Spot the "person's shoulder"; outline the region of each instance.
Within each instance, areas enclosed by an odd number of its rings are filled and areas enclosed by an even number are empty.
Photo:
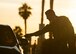
[[[71,24],[71,23],[70,19],[66,16],[59,16],[59,21],[64,24]]]
[[[58,16],[58,19],[64,21],[70,21],[68,17],[66,16]]]
[[[63,19],[68,19],[68,17],[66,16],[58,16],[58,18]]]

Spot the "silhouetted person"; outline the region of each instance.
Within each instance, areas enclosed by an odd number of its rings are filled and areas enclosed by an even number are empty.
[[[57,46],[56,42],[54,42],[54,39],[51,39],[51,38],[47,39],[43,41],[41,46],[41,54],[59,54],[59,53],[57,53],[59,49],[57,50],[57,49],[59,46]],[[57,46],[57,47],[56,46]]]
[[[49,50],[50,53],[52,49],[54,51],[56,52],[54,54],[56,53],[57,54],[57,51],[59,53],[63,51],[64,53],[65,49],[70,48],[73,49],[75,46],[74,45],[75,45],[75,42],[74,42],[74,30],[72,25],[69,19],[66,16],[56,16],[55,12],[52,10],[50,9],[45,12],[46,15],[48,20],[51,22],[47,25],[42,30],[40,30],[33,33],[27,34],[25,36],[30,37],[30,36],[38,36],[38,35],[44,34],[44,33],[49,32],[50,39],[52,40],[52,36],[51,36],[53,34],[54,40],[50,42],[51,44],[50,45],[48,44],[48,48],[49,46],[52,46],[51,50],[48,49],[46,49]],[[70,45],[67,47],[67,43]],[[51,44],[53,44],[51,45]],[[49,53],[48,54],[49,54]]]

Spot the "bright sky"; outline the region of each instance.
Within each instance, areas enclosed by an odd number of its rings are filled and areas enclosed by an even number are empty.
[[[0,0],[0,24],[8,24],[9,25],[13,28],[16,26],[20,26],[23,30],[24,33],[24,20],[20,17],[18,13],[18,9],[22,4],[22,3],[26,2],[28,5],[32,7],[32,11],[31,9],[32,13],[32,14],[27,21],[27,33],[33,32],[39,30],[39,28],[38,30],[40,22],[41,16],[41,0]],[[58,16],[63,15],[67,16],[67,18],[68,16],[73,25],[75,32],[76,34],[76,0],[64,0],[66,1],[62,0],[54,0],[54,9],[56,13]],[[45,12],[48,8],[49,10],[49,0],[45,0]],[[46,20],[46,16],[44,16],[44,24],[45,24],[49,23],[47,19]]]

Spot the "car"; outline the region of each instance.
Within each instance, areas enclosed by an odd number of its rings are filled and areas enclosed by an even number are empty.
[[[23,54],[21,50],[23,48],[20,47],[19,42],[11,27],[8,25],[0,25],[0,54]]]

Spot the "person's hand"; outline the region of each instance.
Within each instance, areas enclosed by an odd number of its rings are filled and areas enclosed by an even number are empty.
[[[27,38],[31,38],[31,35],[30,34],[26,34],[25,37]]]

